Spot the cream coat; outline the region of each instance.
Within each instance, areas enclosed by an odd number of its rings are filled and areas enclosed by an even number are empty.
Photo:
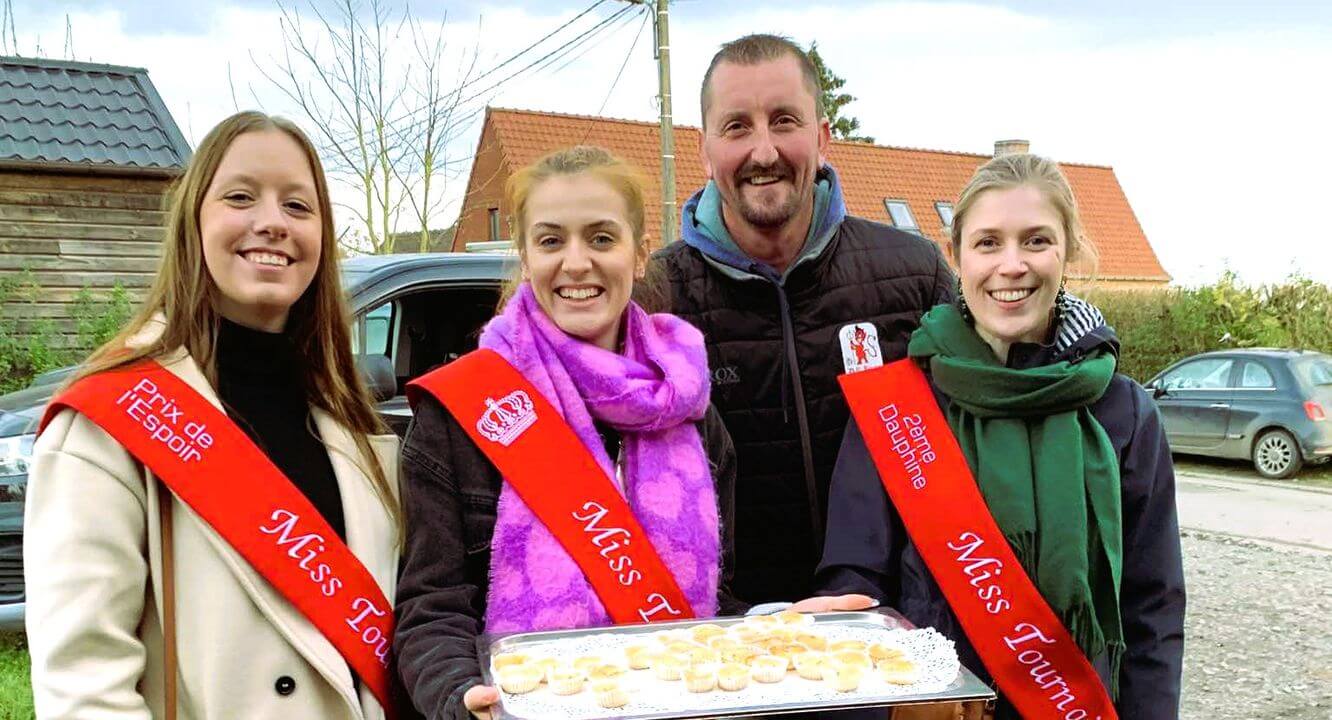
[[[67,409],[56,416],[37,440],[26,501],[24,562],[27,587],[27,627],[36,710],[38,718],[164,718],[159,504],[167,500],[159,482],[112,438],[85,417]],[[179,720],[219,720],[237,718],[381,720],[384,713],[365,685],[355,686],[350,670],[335,648],[289,603],[186,505],[171,499],[174,532]],[[330,453],[343,504],[348,545],[375,578],[392,606],[397,572],[397,531],[361,464],[351,433],[323,411],[313,410],[315,424]],[[220,402],[197,365],[185,354],[165,366],[216,405]],[[394,435],[371,437],[371,443],[396,492],[398,440]],[[295,689],[285,697],[275,690],[280,677],[294,679]]]

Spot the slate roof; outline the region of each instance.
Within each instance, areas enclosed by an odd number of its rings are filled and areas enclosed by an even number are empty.
[[[954,202],[975,170],[993,156],[987,155],[875,145],[834,140],[828,158],[841,177],[848,213],[882,222],[890,222],[884,202],[888,199],[907,201],[922,234],[947,248],[949,242],[935,202]],[[647,182],[646,197],[653,199],[646,208],[646,221],[655,236],[660,225],[659,138],[657,123],[490,107],[482,137],[493,133],[510,171],[523,167],[551,150],[582,143],[603,146],[639,167]],[[1111,167],[1060,163],[1078,202],[1086,233],[1098,250],[1097,278],[1165,282],[1170,279],[1147,239]],[[681,208],[690,195],[705,184],[706,177],[699,154],[700,130],[696,127],[676,125],[675,129],[677,200]],[[469,198],[475,190],[469,183]]]
[[[48,166],[72,169],[111,169],[119,171],[178,172],[190,158],[191,150],[143,69],[99,64],[0,56],[0,165]]]

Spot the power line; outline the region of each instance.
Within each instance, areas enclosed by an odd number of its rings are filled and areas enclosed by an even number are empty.
[[[571,19],[550,32],[538,40],[502,62],[463,84],[458,89],[467,87],[490,75],[521,57],[588,14],[608,0],[598,0]]]
[[[489,93],[493,90],[514,79],[528,70],[549,60],[558,54],[562,56],[574,48],[584,43],[614,21],[620,19],[625,12],[629,11],[630,7],[625,7],[605,19],[589,30],[587,34],[575,41],[568,43],[545,55],[483,90],[475,93],[462,100],[460,104],[469,102]]]
[[[600,117],[604,111],[606,106],[625,70],[650,16],[651,10],[647,9],[643,14],[643,20],[634,38],[618,71],[595,116]],[[580,140],[579,145],[585,144],[592,131],[596,126],[596,122],[591,122]]]

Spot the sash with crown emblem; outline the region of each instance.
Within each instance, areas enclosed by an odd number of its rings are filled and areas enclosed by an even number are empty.
[[[99,426],[164,483],[322,633],[372,692],[385,712],[392,716],[389,663],[394,608],[370,573],[308,499],[226,414],[162,365],[151,359],[83,378],[52,400],[40,424],[41,430],[64,408],[72,408]]]
[[[693,610],[613,481],[547,399],[511,365],[496,352],[482,348],[410,382],[406,394],[414,407],[424,391],[441,402],[579,567],[614,622],[622,624],[693,618]],[[558,483],[551,477],[558,471]]]
[[[865,441],[881,481],[914,544],[960,622],[965,633],[1002,692],[1024,718],[1036,720],[1115,720],[1117,711],[1098,674],[1022,567],[992,516],[922,370],[909,358],[877,368],[838,377],[853,417]]]

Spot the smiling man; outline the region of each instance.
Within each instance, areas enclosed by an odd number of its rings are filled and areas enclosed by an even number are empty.
[[[924,238],[846,214],[840,181],[827,159],[831,138],[814,67],[800,47],[777,35],[750,35],[725,44],[712,60],[701,90],[703,117],[702,157],[710,182],[685,204],[680,241],[657,253],[669,288],[671,309],[706,333],[715,401],[738,448],[735,593],[748,601],[789,600],[809,596],[822,545],[829,478],[849,411],[835,381],[841,372],[866,369],[903,357],[907,340],[925,309],[951,298],[954,279],[937,246]]]

